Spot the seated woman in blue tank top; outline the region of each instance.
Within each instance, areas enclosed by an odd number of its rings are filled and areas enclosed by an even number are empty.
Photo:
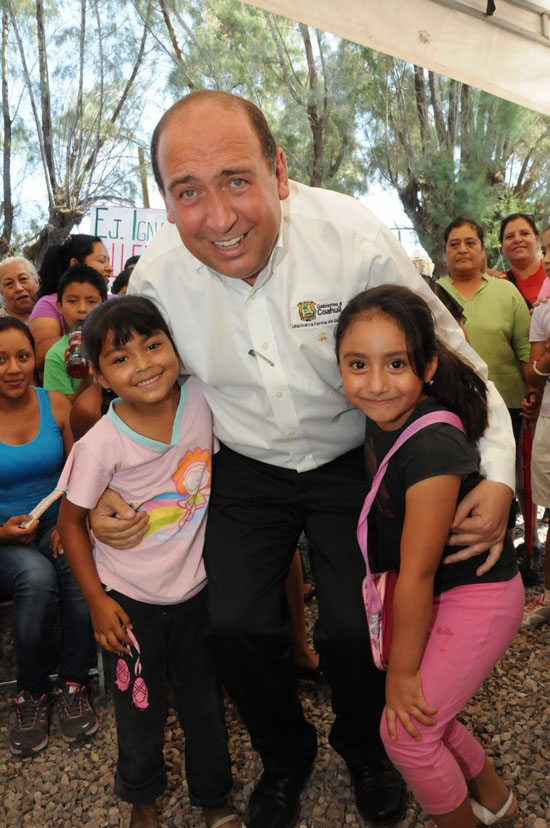
[[[97,718],[89,703],[85,684],[92,652],[93,640],[88,608],[63,554],[56,528],[58,501],[54,502],[40,518],[29,519],[30,510],[54,489],[72,442],[69,420],[70,404],[63,394],[32,386],[35,364],[33,339],[27,326],[11,316],[0,319],[0,600],[12,599],[12,620],[17,669],[17,693],[14,704],[15,720],[9,737],[11,753],[23,756],[33,755],[45,747],[48,741],[48,652],[54,621],[60,607],[62,623],[60,663],[54,697],[63,737],[68,742],[78,741],[98,730]]]

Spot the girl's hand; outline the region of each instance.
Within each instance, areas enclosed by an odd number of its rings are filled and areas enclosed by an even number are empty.
[[[50,548],[54,559],[64,554],[59,535],[57,528],[54,528],[50,536]]]
[[[38,518],[32,518],[28,515],[17,515],[9,518],[0,528],[0,543],[3,544],[13,543],[26,545],[31,543],[35,535],[38,528]],[[25,528],[21,528],[21,524],[27,521],[31,521]]]
[[[413,721],[413,719],[427,726],[433,726],[436,721],[432,718],[437,712],[437,708],[429,705],[423,695],[420,673],[410,674],[396,674],[391,672],[391,666],[387,673],[386,686],[386,719],[390,738],[395,741],[397,737],[396,719],[399,720],[409,735],[419,741],[421,736]]]
[[[123,627],[132,628],[131,620],[127,614],[117,602],[104,593],[101,598],[90,604],[90,610],[95,639],[107,651],[117,654],[121,652],[129,652],[129,647],[132,643]]]

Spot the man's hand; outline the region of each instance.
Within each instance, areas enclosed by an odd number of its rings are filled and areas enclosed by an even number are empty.
[[[95,536],[102,542],[121,550],[132,548],[140,543],[148,528],[149,517],[146,512],[137,512],[133,509],[113,490],[107,489],[101,497],[95,509],[90,511],[90,523]]]
[[[507,527],[508,517],[513,494],[512,490],[505,484],[493,481],[483,480],[469,493],[462,500],[458,505],[448,542],[452,546],[465,546],[465,548],[445,558],[443,563],[448,564],[468,559],[488,549],[489,554],[485,562],[477,569],[476,574],[480,576],[489,570],[496,562],[500,556]]]

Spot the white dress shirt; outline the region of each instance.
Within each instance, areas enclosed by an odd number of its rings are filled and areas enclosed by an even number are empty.
[[[366,208],[348,196],[291,182],[290,196],[282,202],[281,229],[270,258],[253,286],[240,279],[220,275],[196,259],[184,246],[174,225],[166,223],[152,240],[132,274],[128,292],[143,295],[154,301],[167,319],[187,371],[197,376],[213,413],[216,437],[233,450],[262,462],[303,472],[320,466],[362,444],[364,436],[364,415],[351,407],[344,396],[334,350],[334,330],[342,307],[361,290],[383,284],[402,284],[423,295],[436,316],[439,336],[472,363],[486,379],[487,368],[466,342],[458,326],[421,278],[393,234]],[[483,471],[488,478],[515,487],[515,447],[508,413],[501,398],[489,382],[490,425],[480,443]]]

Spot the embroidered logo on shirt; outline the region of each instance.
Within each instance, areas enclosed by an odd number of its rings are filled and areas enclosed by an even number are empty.
[[[313,321],[316,317],[316,306],[315,302],[311,301],[306,301],[298,303],[298,308],[300,319],[304,322]]]
[[[313,327],[321,325],[326,325],[335,324],[337,321],[342,309],[342,301],[326,302],[316,302],[312,300],[308,300],[297,303],[298,317],[296,317],[295,311],[292,310],[291,328]],[[295,321],[299,318],[300,321]]]

